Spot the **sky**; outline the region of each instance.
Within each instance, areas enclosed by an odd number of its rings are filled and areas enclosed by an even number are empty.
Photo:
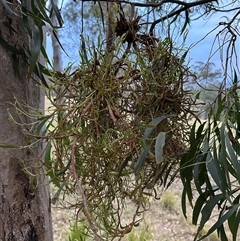
[[[195,21],[191,26],[186,43],[189,47],[192,43],[199,41],[197,40],[205,38],[190,50],[190,54],[189,54],[192,63],[198,61],[207,62],[209,57],[209,52],[214,53],[219,47],[218,39],[223,40],[224,36],[223,34],[219,35],[220,37],[216,39],[216,35],[223,29],[223,25],[219,26],[219,23],[227,21],[226,19],[222,17],[222,14],[218,13],[211,16],[211,18],[207,21]],[[218,68],[222,68],[225,62],[225,58],[226,48],[225,46],[223,51],[218,51],[211,57],[210,62],[213,62]],[[240,52],[240,42],[239,38],[240,33],[239,32],[235,45],[236,49],[236,53],[239,54]],[[206,38],[203,37],[210,32],[211,32]],[[212,29],[216,29],[212,33],[211,31],[214,30]],[[236,63],[235,58],[233,58],[235,63]],[[227,16],[230,18],[232,16]],[[224,61],[221,61],[221,57],[222,59]]]
[[[190,65],[194,65],[195,62],[200,61],[206,63],[208,60],[212,48],[213,52],[218,46],[217,42],[213,47],[213,43],[216,35],[219,32],[220,28],[218,28],[212,33],[205,37],[205,35],[218,26],[220,22],[226,21],[222,18],[222,14],[214,14],[207,20],[202,20],[200,19],[192,22],[188,28],[189,32],[186,39],[185,46],[186,47],[194,46],[190,48],[187,60],[190,62]],[[221,68],[221,63],[220,54],[219,52],[212,56],[210,62],[213,62],[216,66],[216,68]],[[63,52],[62,54],[63,62],[63,66],[67,66],[72,60],[67,57]],[[52,57],[51,41],[48,36],[47,47],[47,51]],[[238,52],[240,53],[239,40],[237,40],[238,42],[236,47]],[[202,41],[195,45],[200,39],[202,39]],[[69,55],[72,56],[71,52],[69,52]]]

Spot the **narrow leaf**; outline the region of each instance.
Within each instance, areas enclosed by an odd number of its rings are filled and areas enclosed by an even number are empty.
[[[192,224],[197,225],[197,222],[199,217],[200,211],[201,211],[204,204],[206,200],[207,195],[208,195],[206,191],[204,194],[200,195],[196,201],[194,206],[192,220]]]
[[[181,33],[182,35],[187,26],[190,22],[189,13],[187,9],[185,12],[185,21],[181,31]]]
[[[230,158],[229,159],[233,166],[237,175],[238,180],[240,180],[240,164],[238,160],[237,155],[234,150],[231,143],[230,144],[230,140],[227,134],[225,136],[226,145],[228,152],[230,156]]]
[[[132,158],[132,154],[127,157],[126,158],[121,165],[118,173],[118,176],[121,176],[122,174],[123,169],[128,165],[128,163]]]
[[[157,137],[155,145],[155,153],[156,163],[159,164],[164,161],[163,154],[163,148],[165,144],[165,137],[166,133],[164,132],[160,132]]]
[[[46,146],[44,160],[45,166],[46,164],[47,169],[51,169],[52,165],[51,158],[51,150],[52,146],[51,144],[51,140],[49,140]]]
[[[0,143],[0,148],[5,148],[16,149],[21,147],[19,146],[17,146],[9,144],[4,143]]]
[[[235,205],[230,209],[219,219],[218,220],[208,231],[205,235],[204,235],[198,240],[202,240],[207,237],[213,232],[223,225],[225,221],[227,221],[235,211],[239,208],[240,204],[236,205]]]
[[[31,75],[36,65],[36,63],[38,59],[40,52],[42,43],[42,39],[39,27],[35,25],[33,33],[33,47],[31,55],[29,60],[30,64],[29,69],[29,75]]]
[[[186,191],[185,186],[182,192],[181,202],[182,210],[184,216],[187,220],[187,214],[185,213],[187,213],[186,209],[187,211],[186,204]]]
[[[214,208],[223,197],[223,194],[219,194],[215,196],[214,197],[207,201],[206,205],[204,207],[201,212],[202,215],[199,227],[197,232],[197,236],[199,233],[203,228],[206,223],[209,219]]]
[[[144,136],[144,140],[148,139],[155,127],[162,121],[167,118],[171,116],[172,115],[163,115],[158,117],[157,117],[151,121],[151,122],[147,125],[152,127],[148,127],[145,129]]]
[[[22,54],[24,53],[13,46],[9,44],[3,39],[1,29],[0,32],[0,44],[9,51],[16,54]]]
[[[151,146],[151,144],[149,145],[148,146],[144,148],[137,161],[135,167],[134,171],[135,173],[139,173],[142,169],[144,165],[145,161],[146,158],[150,150]]]

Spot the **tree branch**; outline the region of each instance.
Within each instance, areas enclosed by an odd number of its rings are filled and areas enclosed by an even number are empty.
[[[212,2],[217,1],[215,0],[199,0],[201,1],[197,1],[188,3],[182,3],[183,7],[166,15],[163,17],[153,22],[150,28],[149,34],[153,35],[153,31],[156,25],[161,22],[165,21],[165,20],[170,18],[181,13],[182,12],[187,10],[193,7],[201,5]],[[173,2],[171,1],[166,1],[169,2]]]
[[[193,7],[209,3],[213,2],[217,2],[217,0],[202,0],[191,2],[188,3],[183,1],[177,0],[161,0],[163,1],[153,3],[133,2],[125,0],[97,0],[100,2],[114,2],[120,4],[122,3],[129,4],[132,6],[137,7],[143,7],[147,8],[150,7],[155,8],[160,7],[164,4],[170,3],[179,5],[183,6],[180,9],[176,10],[174,10],[168,14],[161,18],[153,22],[150,28],[150,32],[149,30],[150,35],[153,35],[153,31],[156,25],[161,22],[165,21],[167,19],[171,18],[176,15],[180,14],[180,13],[189,9]],[[90,2],[93,0],[82,0],[82,2]]]
[[[211,2],[215,1],[216,2],[218,1],[216,0],[205,0],[197,1],[189,3],[183,2],[184,1],[174,0],[163,0],[159,2],[152,3],[134,2],[129,1],[125,0],[97,0],[100,2],[114,2],[119,4],[120,3],[130,4],[130,5],[138,7],[152,7],[154,8],[162,6],[163,4],[170,3],[186,6],[188,7],[190,5],[194,4],[194,6],[195,6]],[[81,0],[84,2],[90,2],[94,0],[92,0]]]

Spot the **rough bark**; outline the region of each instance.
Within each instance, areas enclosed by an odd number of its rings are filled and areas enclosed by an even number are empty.
[[[42,170],[43,165],[39,156],[43,151],[40,145],[34,149],[12,149],[0,148],[0,241],[52,241],[52,230],[50,200],[47,181]],[[21,80],[14,75],[12,54],[0,45],[0,143],[7,143],[21,146],[26,145],[27,141],[22,132],[22,127],[10,120],[8,112],[10,112],[16,120],[20,120],[12,103],[15,103],[15,98],[20,102],[24,102],[33,107],[43,110],[44,104],[44,96],[39,86],[33,80],[28,78],[26,63],[21,62]],[[18,30],[23,32],[24,27],[19,17],[8,13],[0,2],[0,21],[2,34],[9,44],[19,47],[26,36],[19,37],[17,34],[2,27],[2,22],[6,21]],[[34,175],[33,177],[23,169],[28,168]],[[27,123],[31,120],[26,118]]]

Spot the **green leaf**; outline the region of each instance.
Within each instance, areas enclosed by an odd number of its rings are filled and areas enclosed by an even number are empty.
[[[143,139],[144,141],[148,139],[150,136],[155,127],[162,121],[167,118],[173,115],[163,115],[158,117],[157,117],[151,121],[151,122],[147,125],[152,127],[147,127],[145,130]]]
[[[238,160],[238,157],[233,148],[227,133],[225,133],[225,137],[226,145],[228,152],[230,156],[230,158],[229,159],[232,164],[237,175],[237,179],[240,180],[240,164]]]
[[[163,148],[165,144],[165,137],[166,133],[164,132],[160,132],[157,137],[156,139],[155,146],[155,153],[156,163],[159,164],[164,161],[163,154]]]
[[[223,186],[222,188],[221,178],[222,180],[221,176],[222,170],[221,172],[221,167],[219,166],[219,162],[217,157],[212,157],[212,154],[210,153],[208,153],[207,160],[208,158],[208,163],[207,167],[210,174],[212,178],[218,187],[222,190]],[[216,146],[212,147],[215,148],[215,147]]]
[[[195,142],[196,138],[195,139],[195,134],[196,130],[195,132],[196,127],[197,119],[192,126],[190,134],[190,143],[192,146]]]
[[[236,204],[238,205],[235,205],[230,209],[220,218],[218,220],[208,231],[208,232],[199,239],[199,241],[202,240],[207,237],[212,233],[223,225],[223,223],[229,219],[239,207],[240,205],[240,204]]]
[[[121,176],[122,174],[123,169],[128,165],[128,163],[132,158],[132,154],[127,157],[126,158],[121,165],[118,173],[118,176]]]
[[[66,166],[62,168],[59,172],[56,172],[56,177],[60,175],[61,175],[65,174],[68,169],[69,169],[71,162],[71,160],[69,160]]]
[[[200,99],[200,97],[201,91],[200,91],[196,94],[195,99]]]
[[[97,1],[98,3],[101,14],[101,18],[103,27],[104,30],[105,28],[104,19],[104,15],[102,7],[102,3],[101,5],[100,0]]]
[[[205,179],[207,174],[206,164],[206,160],[208,153],[203,154],[205,155],[198,155],[200,156],[196,158],[196,162],[193,169],[193,176],[195,185],[197,190],[199,194],[202,194],[202,191],[201,186],[205,183]]]
[[[230,230],[232,234],[233,239],[231,240],[236,241],[237,233],[239,225],[240,219],[239,221],[240,216],[239,214],[239,210],[236,210],[233,214],[228,220],[228,225]],[[236,205],[239,203],[240,194],[234,199],[233,204]],[[228,207],[231,208],[233,207]]]
[[[16,149],[21,147],[19,146],[13,145],[4,143],[0,143],[0,148],[5,148]]]
[[[56,35],[56,31],[54,31],[54,28],[52,32],[59,45],[66,55],[66,56],[70,57],[69,56],[63,47],[59,39],[57,33]]]
[[[224,194],[229,189],[230,185],[230,179],[228,170],[228,166],[227,155],[226,148],[225,137],[226,139],[225,127],[224,123],[222,123],[221,130],[221,145],[219,159],[221,167],[222,173],[221,177],[222,187],[223,188],[222,191]]]
[[[228,241],[228,238],[227,238],[225,230],[223,225],[222,225],[217,229],[218,235],[219,236],[221,241]]]
[[[206,192],[204,193],[198,197],[195,203],[193,210],[192,220],[192,224],[197,225],[197,222],[199,217],[200,211],[201,211],[204,204],[208,195],[208,192]]]
[[[240,210],[238,210],[235,217],[235,222],[233,223],[232,232],[233,241],[236,241],[237,239],[237,234],[239,230],[240,218]]]
[[[43,66],[38,62],[37,61],[34,69],[34,72],[38,77],[41,81],[43,85],[47,88],[49,88],[49,85],[48,85],[46,80],[43,74],[44,72],[43,73],[43,68],[46,68]]]
[[[209,219],[214,208],[218,203],[222,198],[223,200],[223,194],[219,194],[215,196],[211,198],[209,198],[211,199],[207,201],[201,212],[202,215],[196,236],[197,237],[199,233],[203,228],[206,223]]]
[[[207,122],[202,123],[198,128],[196,138],[197,139],[202,138],[204,135],[202,133],[204,129],[204,127],[206,123]]]
[[[17,31],[14,29],[10,23],[5,21],[4,23],[3,21],[3,25],[4,25],[11,31],[17,34],[18,35],[19,35]]]
[[[234,68],[234,75],[233,80],[233,84],[236,85],[238,84],[238,76],[236,71]]]
[[[171,162],[167,169],[166,170],[164,177],[163,184],[164,187],[166,187],[166,189],[170,187],[171,183],[172,184],[176,177],[179,173],[179,169],[176,170],[175,168],[175,162]],[[172,172],[173,167],[175,169],[174,171],[176,172],[172,173],[170,172]],[[170,173],[172,174],[170,175],[169,175]],[[168,180],[168,184],[167,182]]]
[[[228,188],[228,186],[226,182],[226,175],[228,172],[226,174],[225,168],[226,163],[225,165],[226,160],[224,160],[224,156],[226,159],[226,150],[221,150],[225,148],[222,146],[221,148],[216,146],[216,140],[214,137],[213,142],[213,155],[212,159],[208,158],[208,169],[213,179],[222,192],[225,193]],[[225,146],[225,145],[223,142],[222,144]],[[219,151],[219,155],[217,154]],[[210,152],[209,155],[211,155]]]
[[[31,75],[36,65],[40,52],[42,44],[42,40],[41,31],[38,26],[35,25],[34,27],[33,36],[33,46],[31,54],[29,61],[29,76]]]
[[[44,162],[48,170],[50,170],[52,168],[51,155],[51,150],[52,146],[51,144],[51,140],[49,140],[46,146],[44,160]]]
[[[188,54],[188,50],[185,52],[184,53],[181,57],[179,64],[179,66],[182,66],[184,64],[186,57]]]
[[[52,24],[52,22],[48,15],[47,15],[44,4],[46,4],[43,1],[39,0],[34,0],[36,1],[31,1],[32,3],[32,10],[35,16],[34,18],[33,16],[33,18],[35,22],[40,20],[44,22],[45,21],[50,24],[51,27],[55,27]],[[37,8],[34,3],[35,2],[36,2],[38,6]]]
[[[221,116],[226,109],[225,105],[226,101],[226,97],[224,95],[223,99],[221,93],[218,93],[217,104],[217,108],[215,116],[215,120],[219,121],[221,117]]]
[[[51,0],[51,4],[52,8],[50,14],[51,16],[52,12],[54,12],[57,19],[60,27],[62,27],[63,23],[63,20],[57,5],[56,5],[54,0]]]
[[[22,55],[23,53],[22,51],[9,44],[3,39],[1,29],[0,31],[0,44],[9,51],[13,53]]]
[[[150,150],[151,146],[151,144],[149,145],[148,146],[144,148],[139,157],[136,163],[134,171],[135,173],[139,173],[142,169],[144,165],[145,161],[146,158]]]
[[[181,31],[181,36],[183,34],[187,26],[190,22],[189,14],[188,9],[185,11],[185,21]]]
[[[187,220],[187,213],[186,215],[187,211],[186,205],[187,207],[186,202],[186,195],[187,197],[185,186],[182,192],[181,202],[182,210],[184,216]]]
[[[30,27],[29,20],[27,14],[28,11],[24,5],[23,3],[22,5],[22,12],[23,12],[22,16],[24,27],[25,27],[27,31],[29,36],[32,38],[32,32]]]

